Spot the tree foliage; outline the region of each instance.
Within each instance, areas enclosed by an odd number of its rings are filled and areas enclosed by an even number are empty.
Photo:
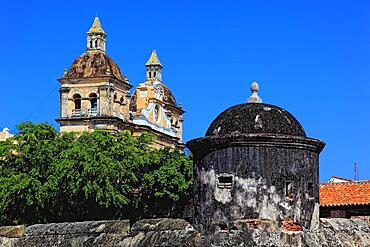
[[[47,124],[33,124],[28,121],[17,126],[19,133],[12,138],[4,142],[0,142],[0,224],[39,223],[52,222],[124,218],[137,219],[146,217],[161,216],[179,217],[189,200],[191,192],[192,164],[191,160],[179,151],[167,149],[158,150],[150,147],[153,137],[148,134],[143,134],[139,137],[133,137],[127,132],[120,132],[116,136],[104,131],[85,132],[79,135],[68,133],[59,134],[53,127]]]

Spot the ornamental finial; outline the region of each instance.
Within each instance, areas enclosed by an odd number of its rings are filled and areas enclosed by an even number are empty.
[[[252,95],[248,98],[247,103],[262,103],[262,99],[258,96],[259,86],[257,82],[253,82],[251,85],[251,89]]]
[[[111,72],[109,64],[106,68],[106,75],[111,75]]]

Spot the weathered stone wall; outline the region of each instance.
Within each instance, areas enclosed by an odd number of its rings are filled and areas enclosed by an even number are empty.
[[[136,222],[131,228],[128,220],[106,221],[97,221],[35,225],[26,228],[22,226],[0,227],[0,246],[11,247],[86,246],[96,246],[149,247],[155,246],[170,247],[200,247],[209,246],[214,247],[241,246],[274,246],[278,247],[289,246],[315,247],[350,246],[362,247],[370,246],[370,225],[366,221],[358,219],[321,219],[318,229],[314,231],[287,231],[279,228],[272,222],[262,221],[258,222],[242,221],[234,223],[237,227],[233,230],[226,230],[218,231],[211,235],[203,235],[187,222],[181,219],[149,219]]]
[[[230,147],[213,151],[209,153],[200,159],[195,161],[194,176],[194,194],[195,224],[199,226],[201,231],[211,232],[224,227],[233,228],[230,222],[240,219],[264,219],[274,221],[281,225],[284,220],[291,219],[298,224],[308,229],[315,223],[312,218],[314,210],[318,207],[318,153],[309,150],[280,147],[256,146],[245,146],[243,147]],[[219,186],[219,176],[230,176],[233,181],[229,188]]]

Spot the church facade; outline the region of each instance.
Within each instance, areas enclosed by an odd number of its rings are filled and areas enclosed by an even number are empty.
[[[63,76],[58,79],[61,84],[60,91],[60,117],[56,120],[60,125],[60,132],[74,132],[93,131],[97,129],[107,130],[113,133],[125,130],[130,131],[132,135],[138,136],[145,132],[149,132],[156,137],[154,146],[159,147],[184,148],[182,141],[183,108],[176,101],[175,97],[162,81],[162,66],[155,50],[153,50],[146,64],[146,76],[145,81],[136,87],[131,96],[130,91],[133,87],[129,82],[127,76],[123,76],[119,67],[106,53],[106,34],[101,26],[99,18],[95,17],[93,24],[87,33],[87,50],[73,62],[69,69],[64,71]]]

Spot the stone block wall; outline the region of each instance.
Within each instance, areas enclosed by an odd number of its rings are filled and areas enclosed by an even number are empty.
[[[70,246],[111,246],[134,247],[200,247],[209,246],[213,247],[242,246],[274,246],[278,247],[293,246],[311,247],[354,246],[370,246],[370,223],[362,219],[320,219],[320,226],[314,231],[303,231],[291,228],[279,228],[274,222],[242,220],[235,223],[236,228],[232,230],[221,230],[209,235],[204,235],[198,231],[189,223],[182,219],[173,219],[164,218],[160,219],[150,219],[138,221],[131,226],[128,220],[101,221],[95,221],[64,223],[38,224],[27,227],[21,226],[0,226],[0,246],[9,247],[27,247]]]

